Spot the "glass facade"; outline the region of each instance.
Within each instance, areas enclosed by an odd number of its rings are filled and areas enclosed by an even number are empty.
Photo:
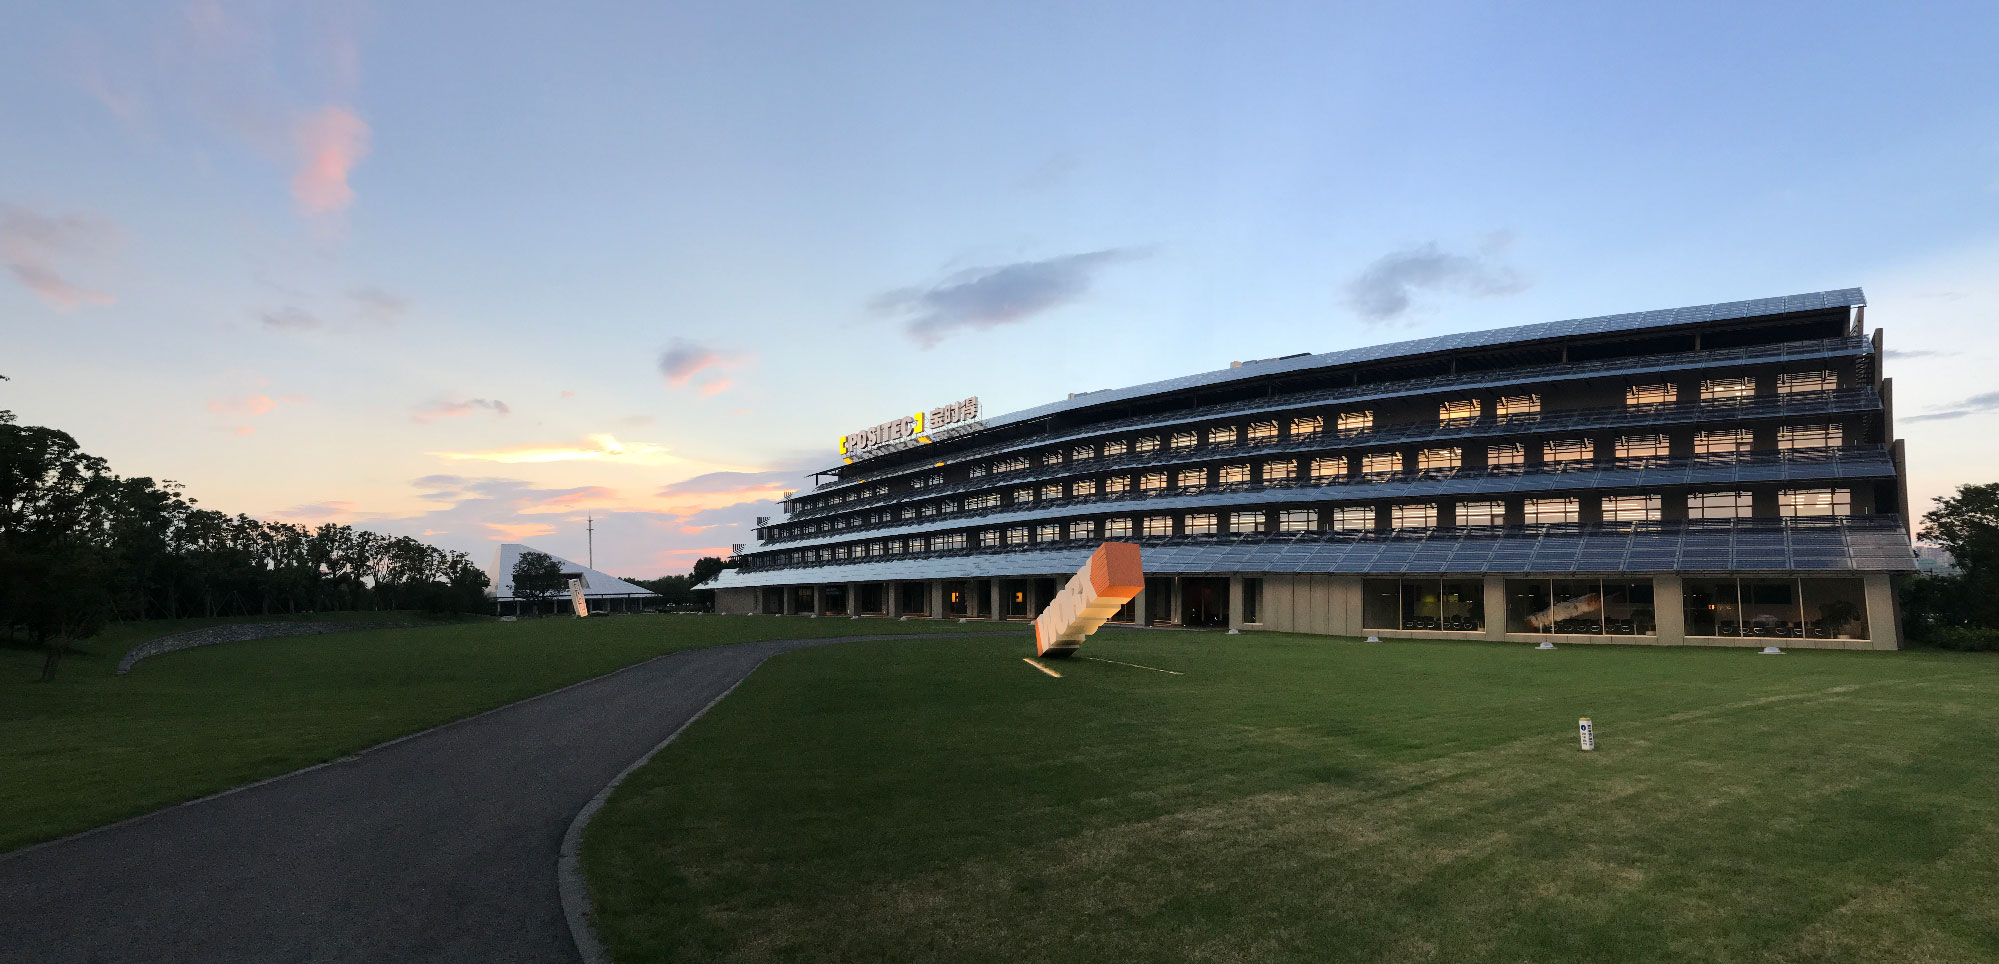
[[[1631,636],[1656,636],[1656,613],[1654,609],[1654,587],[1651,579],[1508,579],[1506,583],[1508,633]]]
[[[1365,579],[1362,584],[1362,628],[1367,629],[1458,632],[1482,632],[1484,628],[1483,585],[1479,580],[1426,579]]]
[[[1853,578],[1815,578],[1765,577],[1757,578],[1690,578],[1684,581],[1685,632],[1688,637],[1750,637],[1868,640],[1869,628],[1863,582]]]

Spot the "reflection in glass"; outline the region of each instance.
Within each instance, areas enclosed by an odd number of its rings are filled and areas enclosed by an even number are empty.
[[[1627,582],[1604,582],[1602,591],[1605,633],[1611,635],[1656,635],[1656,620],[1653,585],[1649,579]]]
[[[1446,631],[1477,632],[1484,630],[1483,596],[1483,583],[1479,581],[1443,581],[1441,585],[1439,596],[1439,610],[1442,623],[1441,628]]]
[[[1553,625],[1553,632],[1569,634],[1603,634],[1603,603],[1599,583],[1595,580],[1563,580],[1552,583],[1553,601],[1549,615]]]
[[[1736,584],[1734,579],[1711,580],[1690,578],[1683,583],[1683,595],[1685,619],[1685,634],[1689,636],[1741,636],[1741,628]]]
[[[1869,635],[1863,584],[1859,579],[1828,579],[1802,579],[1802,598],[1808,636],[1818,639],[1868,639]]]
[[[1362,627],[1368,629],[1399,629],[1401,612],[1400,597],[1400,586],[1398,580],[1376,579],[1363,579],[1362,584]]]
[[[1439,583],[1434,580],[1404,580],[1401,584],[1401,628],[1408,630],[1436,630],[1440,628],[1439,603]]]
[[[1552,631],[1551,605],[1548,580],[1506,580],[1506,628],[1509,633],[1544,633]]]
[[[1741,579],[1740,584],[1742,623],[1741,635],[1757,637],[1799,637],[1803,635],[1802,616],[1798,602],[1796,581],[1792,579]]]

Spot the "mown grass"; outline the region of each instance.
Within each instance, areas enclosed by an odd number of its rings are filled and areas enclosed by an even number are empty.
[[[1178,677],[1105,662],[1069,660],[1053,680],[1022,664],[1019,640],[860,643],[779,656],[623,785],[589,828],[583,853],[603,934],[620,964],[660,961],[1990,961],[1999,957],[1999,658],[1980,654],[1795,652],[1776,658],[1729,650],[1401,642],[1380,644],[1295,636],[1104,632],[1081,652],[1185,672]],[[1593,717],[1600,749],[1578,750],[1577,717]]]
[[[66,660],[55,683],[35,683],[41,667],[38,649],[0,649],[0,852],[78,831],[345,755],[383,741],[590,678],[666,652],[758,639],[990,629],[992,624],[826,620],[715,616],[616,616],[590,620],[456,621],[414,629],[368,629],[383,619],[419,619],[411,614],[340,615],[357,623],[357,632],[228,643],[145,659],[126,676],[111,675],[123,652],[147,639],[225,620],[164,621],[115,627]]]

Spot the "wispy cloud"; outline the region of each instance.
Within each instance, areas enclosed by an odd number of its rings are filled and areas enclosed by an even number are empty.
[[[495,534],[491,537],[494,541],[517,542],[529,538],[553,534],[558,531],[554,526],[543,523],[509,524],[504,523],[486,522],[481,524]]]
[[[304,395],[287,395],[276,397],[259,393],[249,395],[211,400],[206,406],[211,413],[234,417],[256,416],[265,414],[284,404],[300,404],[310,400]]]
[[[667,446],[646,442],[624,442],[607,433],[590,434],[580,443],[529,444],[492,450],[467,452],[430,452],[433,456],[458,461],[486,461],[509,464],[578,461],[596,461],[645,466],[686,465],[752,471],[741,467],[716,465],[671,454]]]
[[[1346,284],[1346,304],[1367,323],[1388,323],[1403,317],[1411,308],[1415,297],[1422,293],[1453,293],[1477,297],[1507,296],[1523,290],[1529,285],[1515,269],[1500,261],[1511,237],[1502,232],[1489,237],[1474,254],[1448,252],[1434,241],[1395,251],[1381,257]]]
[[[57,269],[58,262],[93,261],[122,243],[122,231],[109,220],[93,214],[77,213],[49,217],[27,208],[11,204],[0,204],[0,259],[14,278],[52,307],[65,310],[87,305],[102,306],[116,302],[111,294],[74,284]]]
[[[504,401],[482,398],[460,399],[453,398],[433,401],[418,406],[412,411],[411,420],[420,423],[428,423],[439,419],[458,418],[481,413],[489,413],[497,417],[509,416],[511,410]]]
[[[724,352],[695,341],[676,337],[660,355],[657,364],[658,369],[669,385],[681,388],[705,372],[717,372],[742,368],[754,359],[749,353]],[[698,388],[703,395],[711,396],[727,389],[732,383],[728,377],[717,375]]]
[[[1902,418],[1903,422],[1919,422],[1952,420],[1999,411],[1999,392],[1989,392],[1972,396],[1936,411]]]
[[[355,515],[357,506],[352,502],[336,500],[330,500],[325,502],[299,505],[279,510],[275,514],[281,518],[305,521],[324,521]]]
[[[872,299],[869,306],[876,314],[903,319],[905,333],[922,348],[930,348],[957,332],[983,330],[1023,321],[1036,315],[1078,301],[1087,295],[1100,272],[1108,266],[1148,256],[1149,250],[1129,248],[1114,248],[1031,261],[963,269],[928,287],[915,286],[888,291]]]
[[[393,322],[407,310],[409,304],[407,298],[376,287],[363,287],[351,291],[349,295],[356,307],[356,312],[363,320],[380,323]]]
[[[1902,360],[1920,358],[1948,356],[1953,353],[1933,350],[1920,350],[1894,349],[1890,348],[1883,351],[1884,358],[1890,360]]]
[[[316,330],[325,326],[320,318],[303,309],[296,307],[287,307],[279,309],[262,311],[257,315],[264,328],[275,331],[298,332]]]

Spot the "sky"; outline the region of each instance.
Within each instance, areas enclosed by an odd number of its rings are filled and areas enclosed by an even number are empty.
[[[68,431],[120,473],[180,481],[204,507],[286,521],[348,523],[490,557],[503,540],[582,560],[592,516],[597,568],[638,578],[685,571],[698,556],[723,555],[811,471],[836,464],[839,435],[975,394],[990,413],[1260,358],[1516,324],[1859,286],[1869,294],[1868,326],[1883,328],[1917,507],[1963,483],[1999,481],[1999,385],[1999,141],[1999,7],[1989,4],[1092,3],[598,3],[9,2],[0,44],[0,314],[0,409]]]

